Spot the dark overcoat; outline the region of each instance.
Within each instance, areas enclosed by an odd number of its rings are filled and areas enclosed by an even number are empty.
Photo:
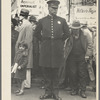
[[[64,62],[65,65],[61,68],[59,72],[60,79],[60,83],[61,85],[64,81],[66,76],[65,77],[66,73],[66,68],[67,64],[66,66],[67,63],[66,62],[71,51],[73,47],[73,38],[72,33],[69,38],[67,38],[65,45],[64,52],[65,64]],[[84,32],[80,31],[80,37],[82,46],[85,52],[85,56],[87,56],[91,57],[93,52],[93,44],[91,35],[87,32]]]
[[[17,50],[14,60],[14,62],[18,64],[19,67],[20,65],[21,69],[19,70],[18,68],[15,74],[14,78],[23,79],[23,80],[26,79],[26,69],[28,62],[28,54],[27,50],[21,51],[23,50]]]
[[[80,37],[82,46],[85,52],[85,56],[87,56],[91,57],[93,53],[93,45],[92,38],[90,34],[86,32],[80,31]],[[73,36],[71,35],[69,39],[68,39],[66,43],[64,55],[65,55],[65,56],[66,61],[72,49],[73,45]],[[74,33],[73,32],[73,34],[74,34]]]
[[[69,29],[67,24],[65,20],[66,19],[60,18],[62,17],[54,16],[53,19],[53,23],[51,23],[51,16],[47,15],[49,16],[43,17],[45,18],[40,19],[35,30],[34,35],[41,41],[40,50],[40,54],[39,65],[45,67],[54,68],[58,68],[64,65],[64,45],[65,41],[64,43],[65,39],[69,36]],[[52,37],[53,34],[53,39]]]
[[[11,66],[14,62],[15,52],[15,48],[16,42],[18,38],[19,33],[15,30],[13,28],[11,31]]]

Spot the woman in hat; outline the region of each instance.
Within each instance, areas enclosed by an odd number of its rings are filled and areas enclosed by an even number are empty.
[[[87,97],[85,93],[86,89],[86,85],[87,73],[87,68],[86,63],[92,55],[92,39],[90,35],[82,32],[81,29],[81,25],[79,21],[75,20],[75,22],[74,20],[71,26],[71,35],[67,42],[66,41],[65,52],[65,58],[67,62],[67,64],[65,65],[69,66],[70,76],[70,81],[72,90],[71,95],[77,95],[80,90],[80,94],[82,98],[86,98]]]

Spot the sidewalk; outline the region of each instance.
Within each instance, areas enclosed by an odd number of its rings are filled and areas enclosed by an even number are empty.
[[[39,100],[39,96],[44,94],[44,89],[41,89],[39,84],[36,83],[31,85],[33,86],[29,89],[25,89],[25,91],[24,95],[18,96],[15,95],[14,92],[17,88],[15,85],[13,85],[11,91],[12,91],[11,96],[11,100]],[[64,90],[60,90],[59,96],[63,99],[61,100],[96,100],[96,93],[89,90],[86,91],[87,97],[86,99],[80,97],[79,95],[73,96],[70,95],[70,91],[67,91],[63,89]]]

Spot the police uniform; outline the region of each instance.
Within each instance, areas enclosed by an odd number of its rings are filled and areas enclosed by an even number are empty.
[[[67,24],[65,20],[65,19],[62,18],[55,15],[56,16],[47,15],[47,16],[39,20],[39,21],[35,30],[34,35],[41,41],[40,54],[39,65],[43,67],[44,79],[45,77],[46,85],[46,91],[45,89],[46,94],[53,94],[58,95],[58,81],[59,83],[58,71],[60,67],[64,66],[64,43],[65,39],[69,36],[69,29]],[[58,7],[57,5],[53,5],[53,7]],[[54,0],[50,0],[52,1]]]

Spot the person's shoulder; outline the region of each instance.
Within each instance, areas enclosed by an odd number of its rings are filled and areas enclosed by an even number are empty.
[[[32,28],[32,24],[27,20],[25,24],[24,25],[25,28],[30,28],[28,27]]]
[[[87,29],[83,29],[82,31],[81,29],[81,33],[85,36],[88,37],[88,36],[92,37],[92,32],[91,32]]]
[[[44,17],[43,17],[38,20],[38,24],[41,23],[41,24],[46,21],[48,17],[46,16]]]
[[[15,30],[11,30],[11,32],[17,34],[15,33],[20,33],[18,31],[14,29]]]
[[[63,18],[59,16],[56,17],[60,20],[65,21],[66,21],[65,18]]]
[[[46,20],[48,16],[46,16],[44,17],[38,20],[41,21]]]

